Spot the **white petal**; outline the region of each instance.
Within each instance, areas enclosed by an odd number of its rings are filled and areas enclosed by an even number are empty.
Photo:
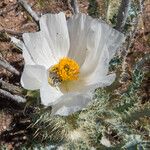
[[[52,106],[52,115],[56,115],[67,116],[75,112],[80,110],[85,107],[92,98],[87,95],[75,93],[69,93],[71,94],[66,94],[60,98],[54,106]]]
[[[115,74],[112,74],[108,75],[104,77],[100,77],[99,80],[95,81],[87,81],[83,87],[80,91],[80,92],[89,94],[89,95],[93,94],[94,90],[97,88],[101,87],[105,87],[111,85],[114,81],[116,77],[116,75]]]
[[[105,53],[105,52],[102,51],[107,51],[108,49],[108,56],[109,54],[108,61],[110,61],[116,52],[116,51],[122,43],[124,40],[124,35],[116,30],[110,27],[110,26],[103,22],[99,20],[100,21],[95,21],[95,23],[91,25],[91,29],[87,37],[87,42],[88,40],[87,47],[88,49],[85,61],[81,68],[81,73],[83,76],[87,76],[93,72],[97,67],[97,65],[99,65],[98,61],[100,61],[100,59],[101,55]],[[93,39],[95,40],[92,40]]]
[[[120,32],[114,29],[108,25],[106,24],[103,25],[108,27],[106,29],[107,34],[107,38],[108,38],[106,42],[106,44],[109,54],[109,59],[111,60],[116,53],[116,52],[124,41],[125,41],[125,37],[124,34],[123,34]]]
[[[71,92],[79,92],[81,93],[87,89],[89,89],[91,86],[93,90],[99,87],[103,87],[111,85],[111,83],[113,83],[116,77],[116,75],[114,74],[106,75],[108,74],[109,62],[109,54],[107,49],[106,48],[104,52],[103,50],[97,65],[95,69],[92,73],[85,77],[80,76],[79,80],[75,81],[68,82],[63,85],[62,83],[62,88],[61,88],[64,93]],[[95,85],[96,83],[96,87]],[[94,87],[96,88],[93,88]]]
[[[82,14],[78,14],[76,15],[75,15],[69,19],[67,23],[69,32],[70,42],[70,48],[68,56],[75,60],[79,63],[80,67],[82,65],[85,59],[87,48],[87,37],[91,24],[93,20],[92,18],[87,16],[88,15]]]
[[[69,93],[79,92],[81,88],[82,89],[85,85],[84,81],[79,79],[79,80],[72,81],[68,81],[63,83],[59,86],[61,91],[66,94]]]
[[[58,87],[52,87],[48,82],[48,74],[46,74],[45,78],[43,75],[43,78],[44,80],[40,89],[40,93],[41,99],[42,104],[46,106],[53,105],[54,102],[58,100],[56,99],[59,99],[63,94]]]
[[[46,37],[48,44],[49,42],[50,47],[53,52],[53,56],[54,55],[56,60],[58,61],[61,57],[67,56],[69,49],[70,46],[69,37],[67,26],[65,15],[65,14],[61,12],[62,13],[56,14],[47,14],[42,16],[40,20],[40,24],[41,30],[44,34]]]
[[[47,73],[46,72],[45,67],[37,65],[25,65],[22,76],[21,77],[21,82],[22,86],[26,89],[33,90],[39,89],[41,86],[43,79],[43,75]]]
[[[92,73],[95,68],[96,68],[97,64],[98,61],[101,55],[104,45],[103,43],[104,43],[106,39],[101,37],[103,36],[102,25],[96,20],[95,19],[91,25],[90,29],[87,36],[87,51],[85,60],[82,66],[81,67],[81,76],[86,75],[87,77],[87,73]]]
[[[36,65],[36,64],[33,58],[29,53],[26,47],[24,47],[23,50],[23,56],[25,63],[25,65]]]
[[[95,83],[93,81],[93,84],[80,84],[80,88],[78,89],[74,89],[75,93],[69,93],[65,94],[58,99],[53,103],[52,110],[52,115],[56,115],[67,116],[75,112],[80,110],[86,106],[92,99],[93,93],[96,88],[100,87],[104,87],[110,85],[115,79],[115,74],[111,74],[113,75],[109,75]],[[73,88],[77,87],[79,86],[76,86]],[[77,91],[79,92],[76,92]]]
[[[92,78],[93,77],[84,80],[80,80],[82,79],[76,81],[72,81],[65,83],[60,86],[60,91],[61,89],[62,93],[67,94],[76,92],[77,93],[86,93],[87,95],[88,91],[92,91],[99,87],[103,87],[111,85],[114,81],[116,77],[116,75],[115,74],[111,74],[109,75],[96,77],[98,78],[96,80]]]
[[[46,66],[44,67],[48,68],[52,65],[56,63],[56,62],[53,55],[48,43],[44,34],[40,31],[41,32],[29,33],[24,33],[23,35],[23,39],[25,43],[25,45],[30,55],[33,59],[36,64]]]
[[[97,60],[97,65],[96,63],[95,68],[93,72],[90,72],[90,71],[86,74],[85,74],[86,75],[82,74],[83,73],[84,73],[84,70],[81,70],[81,74],[82,79],[83,77],[83,75],[84,75],[84,81],[85,79],[87,83],[88,80],[89,83],[96,82],[101,78],[105,77],[108,73],[109,65],[109,60],[110,62],[109,55],[106,45],[104,48],[104,49],[101,54],[98,61]],[[90,69],[93,70],[93,69],[94,68]]]
[[[76,92],[77,92],[81,94],[89,94],[87,95],[92,96],[95,89],[101,87],[105,87],[111,85],[114,81],[116,77],[116,75],[115,74],[112,74],[108,75],[104,77],[100,77],[96,80],[84,80],[86,81],[81,80],[72,82],[70,82],[67,86],[68,91],[66,92],[64,89],[65,93],[73,92],[71,93]]]

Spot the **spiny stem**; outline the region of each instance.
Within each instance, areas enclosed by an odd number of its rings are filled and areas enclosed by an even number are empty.
[[[20,72],[17,70],[11,65],[6,61],[4,61],[0,60],[0,66],[6,69],[12,73],[17,74],[15,75],[20,75]]]
[[[0,89],[0,95],[1,95],[15,101],[19,103],[21,102],[25,103],[23,102],[26,102],[26,99],[20,96],[16,95],[12,95],[11,93],[4,90]]]
[[[3,88],[1,89],[6,90],[12,93],[17,94],[21,93],[22,91],[22,89],[20,87],[16,86],[4,81],[1,79],[0,80],[0,88]]]
[[[18,4],[19,2],[23,7],[30,15],[37,23],[39,21],[39,17],[35,11],[33,11],[33,10],[29,4],[28,4],[26,0],[18,0]]]
[[[73,13],[75,14],[79,13],[79,8],[77,0],[71,0],[71,5],[73,9]]]
[[[115,28],[120,31],[122,31],[124,27],[128,16],[128,12],[131,4],[131,0],[122,0],[119,10],[117,17],[117,23]]]

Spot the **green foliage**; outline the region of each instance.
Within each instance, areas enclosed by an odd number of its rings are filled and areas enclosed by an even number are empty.
[[[4,144],[0,144],[0,146],[1,150],[7,150],[7,146]]]
[[[131,6],[128,13],[128,17],[125,25],[124,30],[126,33],[131,27],[132,29],[133,24],[135,24],[138,16],[139,10],[139,4],[138,4],[133,1],[132,0]]]
[[[125,26],[123,31],[126,33],[130,30],[132,29],[133,25],[135,26],[137,19],[138,15],[140,12],[139,3],[134,0],[131,1],[131,6],[129,10],[128,15]],[[112,0],[110,1],[109,2],[109,9],[106,11],[108,11],[107,14],[107,18],[112,25],[113,26],[115,26],[117,22],[117,18],[118,10],[119,9],[121,0]]]
[[[118,104],[117,102],[117,105],[115,109],[117,111],[121,113],[123,113],[129,110],[129,108],[133,107],[135,103],[137,103],[139,99],[138,95],[137,94],[137,90],[140,86],[142,82],[143,77],[143,73],[139,70],[135,69],[133,72],[132,78],[132,82],[129,86],[126,92],[125,92],[120,96],[121,100]]]
[[[37,0],[37,4],[39,8],[41,8],[45,6],[46,5],[44,0]]]
[[[120,4],[121,1],[119,0],[109,0],[108,8],[107,13],[107,19],[114,27],[116,24],[116,20],[118,11]]]
[[[117,56],[115,57],[111,60],[109,64],[110,66],[109,65],[109,70],[112,71],[116,70],[116,69],[120,64],[121,66],[122,60],[119,56]]]
[[[88,14],[94,18],[99,18],[100,14],[99,11],[99,6],[96,0],[89,0]]]

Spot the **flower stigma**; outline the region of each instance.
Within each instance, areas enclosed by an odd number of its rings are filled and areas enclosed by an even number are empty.
[[[49,84],[54,85],[52,86],[57,86],[63,82],[64,81],[69,81],[78,80],[79,76],[78,78],[79,74],[79,70],[80,68],[77,62],[72,59],[71,59],[67,57],[63,57],[63,58],[59,60],[58,64],[56,64],[53,66],[49,68],[49,76],[48,80]]]

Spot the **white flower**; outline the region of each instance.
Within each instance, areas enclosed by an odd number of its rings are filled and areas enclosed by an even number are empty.
[[[110,26],[99,20],[93,19],[91,17],[84,14],[79,14],[75,15],[66,21],[65,14],[61,12],[62,13],[56,14],[49,14],[43,15],[40,19],[40,31],[33,33],[24,33],[23,36],[24,44],[17,40],[11,39],[18,46],[23,49],[23,55],[25,62],[24,70],[21,79],[21,83],[24,88],[31,90],[35,90],[40,89],[41,102],[46,106],[52,105],[52,114],[67,115],[79,110],[86,106],[91,99],[92,93],[96,88],[110,85],[115,79],[115,74],[108,74],[109,63],[118,48],[124,40],[124,36],[119,32],[110,27]]]

